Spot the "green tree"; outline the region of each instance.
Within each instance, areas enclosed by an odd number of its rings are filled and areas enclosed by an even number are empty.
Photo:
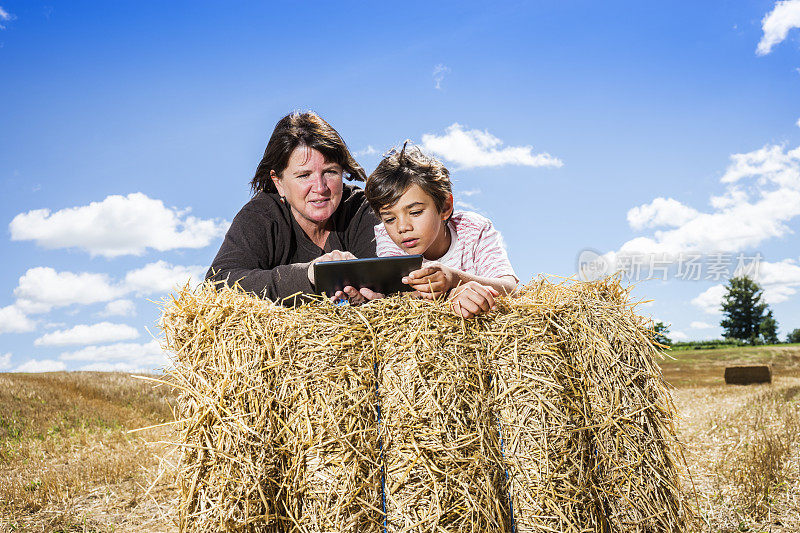
[[[769,310],[759,325],[759,330],[762,341],[766,344],[777,344],[780,342],[777,334],[778,323],[773,316],[772,310]]]
[[[654,336],[654,340],[660,344],[668,346],[672,346],[672,341],[667,335],[669,332],[669,326],[660,321],[655,323],[653,327]]]
[[[796,329],[795,329],[787,335],[787,342],[790,343],[800,343],[800,328]]]
[[[758,341],[760,333],[760,325],[766,316],[767,304],[761,301],[764,292],[757,283],[746,276],[730,278],[727,287],[727,293],[723,298],[721,306],[725,318],[719,323],[724,330],[723,337],[731,339],[739,339],[754,344]]]

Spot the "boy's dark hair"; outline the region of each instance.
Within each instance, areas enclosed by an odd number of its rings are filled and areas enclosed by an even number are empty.
[[[385,155],[383,159],[367,179],[365,187],[365,195],[373,210],[379,214],[380,209],[395,204],[411,185],[417,185],[432,198],[438,211],[443,212],[447,201],[452,192],[449,176],[449,172],[443,164],[435,158],[427,155],[417,146],[409,146],[410,141],[406,141],[401,150],[393,149]]]
[[[270,193],[278,192],[270,176],[270,171],[274,171],[279,177],[286,168],[290,155],[299,146],[306,146],[318,150],[324,157],[326,161],[339,164],[343,169],[347,178],[355,180],[364,181],[366,177],[364,170],[354,159],[342,138],[334,128],[318,115],[311,111],[301,113],[296,111],[280,119],[269,140],[263,157],[251,182],[253,195],[260,190]]]

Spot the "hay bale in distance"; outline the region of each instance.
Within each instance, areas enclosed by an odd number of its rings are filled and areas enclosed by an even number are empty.
[[[285,309],[226,288],[186,289],[165,305],[162,320],[168,346],[175,354],[173,377],[179,391],[181,466],[181,530],[189,532],[224,531],[370,532],[387,531],[634,531],[661,532],[685,530],[689,514],[679,484],[683,465],[672,421],[675,411],[655,359],[660,355],[648,322],[636,315],[627,293],[615,279],[589,283],[552,283],[542,278],[526,286],[518,297],[501,299],[498,311],[468,321],[455,317],[444,304],[399,295],[358,307],[335,306],[323,301]]]
[[[772,379],[772,374],[771,367],[767,365],[738,365],[736,366],[730,366],[725,368],[724,376],[726,384],[738,384],[742,385],[764,383],[771,383]]]

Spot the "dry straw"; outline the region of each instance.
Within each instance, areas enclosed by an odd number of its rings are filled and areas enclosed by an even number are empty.
[[[321,301],[286,309],[227,288],[185,289],[164,305],[162,324],[174,361],[173,379],[179,391],[181,530],[189,532],[234,531],[362,532],[621,531],[664,532],[685,530],[689,514],[678,485],[683,468],[672,422],[675,411],[655,359],[660,355],[648,322],[635,313],[627,292],[615,278],[593,283],[552,283],[542,278],[526,286],[517,297],[502,299],[498,311],[470,320],[459,319],[442,303],[396,296],[358,307],[337,306]]]

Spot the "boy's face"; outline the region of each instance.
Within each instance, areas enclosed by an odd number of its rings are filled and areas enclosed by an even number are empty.
[[[409,188],[394,205],[382,208],[379,213],[383,223],[391,239],[404,251],[409,254],[422,254],[426,259],[433,260],[438,259],[446,253],[450,244],[450,237],[444,223],[452,213],[452,195],[449,199],[443,212],[439,212],[432,198],[417,185],[413,183]]]

